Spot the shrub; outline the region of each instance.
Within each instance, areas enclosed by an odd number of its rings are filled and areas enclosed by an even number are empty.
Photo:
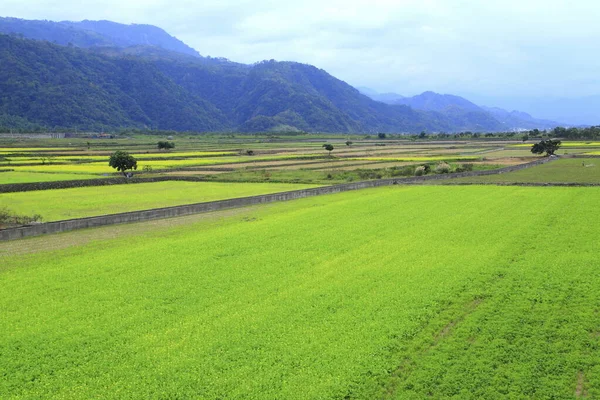
[[[366,170],[360,169],[356,171],[360,179],[366,180],[371,179],[379,179],[381,178],[381,174],[374,170]]]
[[[420,166],[416,168],[414,174],[416,176],[422,176],[426,174],[425,170],[425,166]]]
[[[6,207],[0,207],[0,227],[24,225],[34,223],[41,223],[43,219],[41,215],[37,214],[30,216],[25,216],[19,215],[11,211]]]
[[[435,171],[438,175],[439,174],[449,173],[451,168],[450,165],[445,162],[440,162],[436,167]]]
[[[390,168],[390,176],[394,177],[397,176],[410,176],[414,174],[415,170],[414,166],[398,166]]]
[[[454,171],[458,173],[464,172],[468,172],[473,171],[473,164],[460,164],[462,165],[457,165]]]

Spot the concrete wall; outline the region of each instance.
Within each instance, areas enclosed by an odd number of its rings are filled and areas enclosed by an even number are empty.
[[[543,164],[553,159],[544,158],[534,162],[505,168],[497,170],[478,171],[450,174],[433,175],[418,177],[403,178],[366,181],[278,193],[186,205],[123,213],[45,223],[0,230],[0,241],[12,240],[26,237],[115,224],[126,223],[173,217],[266,203],[291,200],[301,198],[368,188],[401,184],[412,184],[435,180],[488,175],[511,172]]]

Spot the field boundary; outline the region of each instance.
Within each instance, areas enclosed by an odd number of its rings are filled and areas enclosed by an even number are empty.
[[[308,197],[383,186],[407,184],[415,184],[433,180],[439,180],[506,173],[528,168],[547,163],[557,158],[542,158],[530,163],[512,166],[496,170],[477,171],[449,174],[444,174],[405,178],[396,178],[356,182],[315,188],[238,198],[145,210],[59,221],[36,224],[0,230],[0,241],[12,240],[21,238],[108,225],[137,222],[195,214],[266,203],[285,201]],[[196,179],[173,179],[169,177],[164,177],[169,179],[154,180],[154,181],[175,180],[202,180]]]

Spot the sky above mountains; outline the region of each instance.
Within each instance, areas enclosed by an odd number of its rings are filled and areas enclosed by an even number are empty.
[[[123,23],[145,23],[159,26],[205,55],[226,57],[234,61],[249,63],[265,59],[289,60],[313,64],[356,86],[366,86],[381,92],[393,91],[409,96],[427,90],[470,97],[485,96],[491,98],[581,97],[600,94],[600,80],[597,75],[600,65],[600,24],[600,3],[593,0],[563,1],[559,0],[308,0],[297,2],[266,0],[119,0],[92,0],[84,2],[72,0],[0,0],[0,15],[29,19],[70,20],[105,19]]]

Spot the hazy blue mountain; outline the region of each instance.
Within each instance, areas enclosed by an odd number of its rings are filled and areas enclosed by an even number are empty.
[[[154,46],[173,51],[193,56],[199,56],[198,52],[181,41],[170,35],[162,29],[151,25],[133,24],[129,25],[121,24],[109,21],[93,21],[86,20],[79,22],[64,21],[60,23],[77,29],[94,32],[108,38],[114,46],[118,47],[143,46]]]
[[[466,111],[477,112],[483,111],[480,107],[469,101],[461,97],[447,94],[440,94],[430,91],[428,91],[421,94],[411,97],[396,100],[394,104],[404,104],[412,107],[416,109],[427,110],[431,111],[444,112],[450,108],[454,108],[457,107]]]
[[[551,129],[564,124],[553,121],[534,118],[529,114],[524,112],[513,110],[515,111],[509,111],[496,107],[488,107],[482,106],[483,109],[490,113],[501,122],[515,129]]]
[[[4,18],[0,17],[0,33],[22,37],[37,40],[43,40],[62,45],[73,45],[79,47],[104,46],[113,45],[110,39],[92,31],[85,31],[66,24],[56,22],[41,20],[26,20],[15,18]]]
[[[504,129],[516,130],[531,129],[550,129],[562,124],[549,120],[534,118],[530,114],[519,111],[508,111],[501,108],[480,106],[462,97],[448,94],[440,94],[429,91],[412,97],[406,97],[398,99],[383,99],[376,91],[370,95],[373,99],[390,104],[404,104],[418,110],[434,111],[442,113],[448,116],[452,116],[456,117],[468,115],[468,119],[473,119],[478,117],[484,120],[486,118],[482,113],[500,122],[504,127]]]
[[[26,20],[14,18],[0,18],[0,33],[10,34],[32,39],[49,41],[61,45],[71,45],[85,48],[90,47],[107,46],[123,48],[133,46],[153,46],[180,53],[198,57],[198,52],[164,31],[160,28],[149,25],[128,25],[105,21],[89,21],[73,22],[69,21],[57,22],[42,20]]]
[[[365,87],[356,87],[360,92],[368,96],[374,100],[389,104],[399,104],[395,101],[400,100],[405,98],[405,96],[395,93],[379,93],[372,89]]]
[[[600,95],[596,96],[589,96],[570,98],[566,97],[548,96],[533,97],[513,96],[494,96],[471,93],[467,97],[478,104],[496,107],[507,110],[521,110],[537,118],[544,120],[557,121],[564,125],[576,126],[587,125],[593,126],[600,124]]]

